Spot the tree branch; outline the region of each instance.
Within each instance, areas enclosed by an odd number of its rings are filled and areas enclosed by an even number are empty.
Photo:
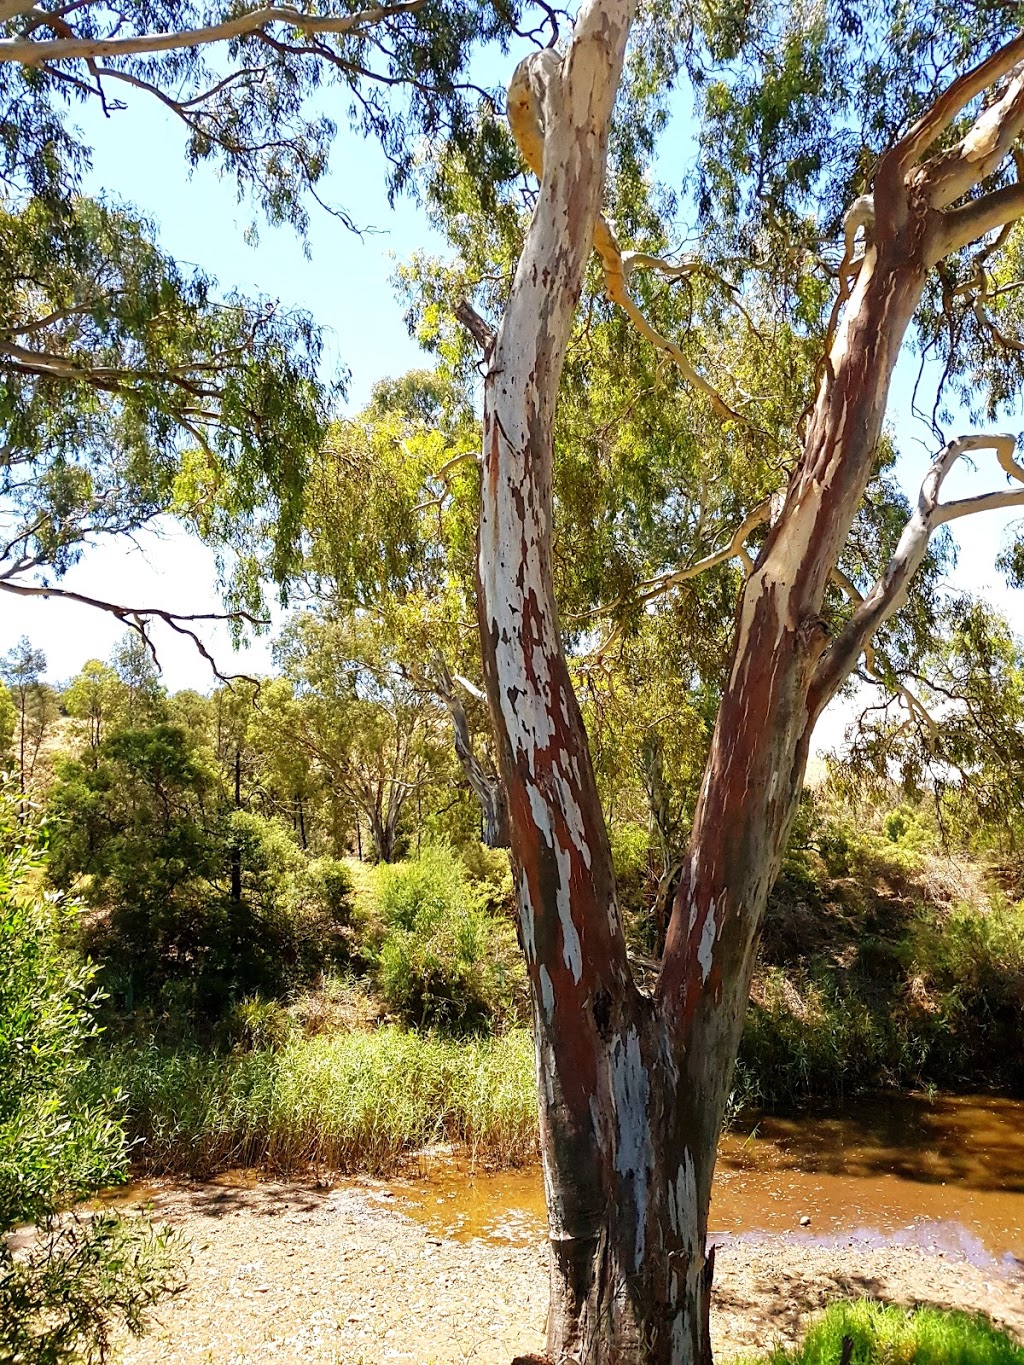
[[[748,572],[754,567],[745,549],[745,541],[754,529],[771,518],[771,498],[757,505],[744,519],[734,532],[728,544],[693,564],[660,576],[639,585],[641,603],[645,603],[681,584],[733,558],[742,558]]]
[[[708,397],[716,414],[723,420],[744,420],[698,372],[678,345],[658,332],[648,321],[629,293],[628,282],[634,270],[641,267],[655,269],[670,277],[679,277],[693,273],[697,266],[690,262],[674,264],[647,253],[635,253],[624,255],[606,219],[599,213],[595,221],[593,246],[604,266],[605,290],[608,300],[623,309],[635,328],[653,345],[671,358],[687,383]],[[550,50],[533,54],[518,67],[508,90],[508,117],[511,130],[525,161],[538,180],[542,179],[544,160],[543,89],[559,66],[557,54]]]
[[[1015,183],[991,192],[957,209],[947,210],[943,216],[943,225],[937,245],[940,253],[937,260],[997,229],[1012,223],[1024,215],[1024,184]]]
[[[974,99],[1012,70],[1024,57],[1024,34],[1020,34],[1002,47],[972,70],[955,80],[936,100],[895,146],[891,154],[904,175],[950,126],[963,109]]]
[[[58,598],[94,608],[112,615],[140,636],[158,666],[159,660],[149,632],[149,627],[153,621],[159,621],[177,633],[191,640],[218,680],[227,684],[234,680],[243,680],[257,684],[257,680],[244,674],[222,674],[212,654],[190,624],[205,622],[243,622],[254,627],[270,624],[241,609],[220,613],[181,614],[154,607],[131,607],[96,598],[63,588],[17,583],[0,579],[0,591],[24,597]]]
[[[466,328],[487,356],[494,344],[495,336],[485,321],[468,300],[464,298],[457,303],[454,311],[456,319]]]
[[[679,345],[656,330],[636,304],[628,290],[629,277],[638,262],[657,269],[668,275],[690,274],[695,267],[690,263],[674,266],[657,258],[641,255],[625,258],[604,216],[599,216],[595,222],[594,247],[604,266],[605,290],[608,299],[624,311],[636,330],[654,346],[669,356],[687,383],[707,396],[717,416],[723,420],[746,421],[729,406],[714,387],[697,371]]]
[[[913,179],[924,188],[929,203],[936,208],[942,208],[956,200],[994,173],[1013,146],[1024,124],[1024,71],[1015,76],[1002,96],[986,107],[978,116],[967,133],[955,146],[924,163],[915,173]]]
[[[925,556],[931,534],[940,525],[961,516],[998,507],[1024,506],[1024,468],[1014,460],[1016,437],[1006,434],[964,436],[948,443],[929,467],[921,486],[916,509],[906,525],[884,574],[859,604],[850,619],[819,662],[809,697],[809,713],[814,719],[866,651],[874,634],[906,600],[912,578]],[[1019,490],[993,493],[945,504],[939,502],[942,485],[958,459],[967,452],[992,449],[1006,475],[1023,486]]]
[[[285,24],[305,34],[324,34],[343,35],[397,16],[418,11],[426,5],[427,0],[395,0],[391,4],[376,6],[343,17],[309,14],[289,6],[266,6],[205,27],[169,33],[151,32],[124,38],[77,37],[40,40],[21,38],[0,39],[0,62],[15,62],[30,66],[39,66],[49,62],[96,57],[120,57],[193,48],[222,41],[252,36],[272,24]],[[14,13],[26,12],[20,8]]]

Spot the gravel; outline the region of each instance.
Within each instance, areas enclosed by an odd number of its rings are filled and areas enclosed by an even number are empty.
[[[181,1229],[193,1258],[187,1291],[159,1311],[159,1324],[144,1338],[126,1343],[124,1365],[263,1365],[267,1362],[361,1365],[507,1365],[516,1354],[542,1351],[546,1300],[546,1248],[528,1225],[505,1242],[445,1238],[403,1215],[387,1187],[373,1182],[348,1182],[331,1190],[298,1183],[202,1184],[162,1181],[145,1188],[145,1205],[154,1219]],[[728,1239],[717,1250],[713,1329],[718,1361],[795,1340],[811,1316],[835,1298],[862,1296],[983,1311],[1024,1341],[1024,1277],[903,1246],[814,1245],[778,1236]],[[137,1191],[124,1202],[137,1207],[141,1196]]]

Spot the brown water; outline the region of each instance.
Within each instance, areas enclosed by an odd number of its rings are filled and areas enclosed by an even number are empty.
[[[990,1098],[897,1098],[858,1103],[854,1112],[820,1116],[749,1116],[721,1142],[709,1224],[717,1237],[788,1233],[797,1241],[913,1245],[927,1251],[1019,1273],[1024,1267],[1024,1103]],[[543,1191],[539,1168],[497,1173],[472,1172],[446,1163],[431,1164],[424,1179],[394,1182],[388,1190],[400,1209],[440,1236],[526,1242],[544,1237]]]

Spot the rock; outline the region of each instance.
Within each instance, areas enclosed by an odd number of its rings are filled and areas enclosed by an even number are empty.
[[[809,1227],[811,1224],[811,1219],[809,1215],[804,1215],[800,1217],[799,1223],[801,1227]]]

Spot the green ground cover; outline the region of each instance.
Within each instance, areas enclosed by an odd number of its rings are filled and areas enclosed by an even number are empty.
[[[836,1365],[845,1360],[848,1365],[1024,1365],[1024,1349],[984,1318],[923,1307],[912,1310],[866,1301],[833,1304],[797,1348],[777,1350],[746,1365]]]

